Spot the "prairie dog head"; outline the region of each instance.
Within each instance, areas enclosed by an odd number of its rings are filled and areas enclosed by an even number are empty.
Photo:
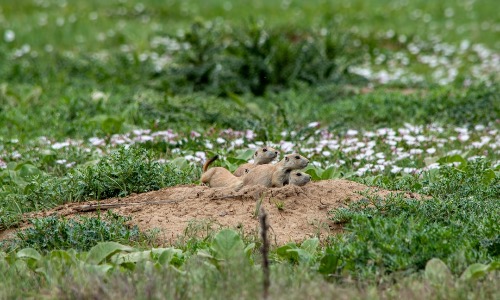
[[[256,165],[267,164],[271,162],[279,155],[279,151],[271,147],[263,147],[256,150],[253,157],[254,157],[254,164]]]
[[[311,176],[308,174],[302,172],[294,171],[290,173],[289,182],[289,184],[294,185],[300,186],[304,186],[306,184],[311,181]]]
[[[304,168],[308,165],[309,161],[308,159],[304,157],[297,153],[292,153],[294,154],[289,154],[284,157],[280,162],[281,165],[282,163],[283,168],[289,170],[295,170]]]

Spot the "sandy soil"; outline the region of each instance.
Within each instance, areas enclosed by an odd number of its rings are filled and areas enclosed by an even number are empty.
[[[270,225],[271,240],[274,244],[281,245],[291,241],[298,242],[310,237],[317,236],[321,238],[341,230],[341,226],[328,220],[330,210],[340,207],[345,207],[348,203],[365,198],[359,193],[367,191],[384,197],[393,192],[367,186],[347,180],[325,180],[310,183],[303,187],[287,186],[280,188],[267,188],[260,186],[249,187],[237,192],[192,185],[178,186],[141,194],[134,194],[124,198],[114,198],[98,201],[65,204],[50,210],[26,215],[26,219],[52,215],[71,216],[94,214],[97,208],[110,209],[119,214],[132,217],[131,223],[137,225],[141,230],[158,229],[160,239],[166,243],[174,242],[185,233],[186,227],[194,228],[192,224],[210,223],[216,228],[219,226],[239,229],[248,234],[258,234],[259,222],[255,214],[258,203],[267,211]],[[7,237],[14,231],[0,232],[0,239]],[[418,196],[411,193],[405,193],[405,197],[412,198]],[[282,204],[282,209],[277,208]]]

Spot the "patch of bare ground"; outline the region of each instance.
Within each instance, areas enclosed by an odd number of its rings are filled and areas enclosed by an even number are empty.
[[[132,218],[131,223],[137,225],[142,230],[159,229],[159,238],[166,244],[173,243],[183,235],[188,224],[193,221],[208,221],[223,227],[236,228],[250,234],[258,233],[259,223],[256,213],[260,204],[267,212],[270,225],[271,241],[278,246],[291,241],[296,242],[315,236],[321,238],[340,231],[342,226],[329,221],[329,210],[345,206],[349,203],[364,198],[359,192],[369,192],[383,197],[396,192],[366,186],[355,182],[344,180],[324,180],[310,183],[302,187],[290,185],[280,188],[267,188],[260,186],[246,187],[238,192],[193,185],[178,186],[141,194],[135,194],[122,198],[113,198],[104,200],[65,204],[49,210],[25,215],[26,219],[54,215],[73,217],[79,215],[95,214],[97,209],[103,210],[112,209],[115,213]],[[412,193],[404,193],[405,197],[412,198],[419,196]],[[1,231],[0,236],[7,237]]]

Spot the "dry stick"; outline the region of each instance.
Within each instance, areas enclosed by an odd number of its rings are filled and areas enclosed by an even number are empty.
[[[263,300],[268,298],[270,282],[269,262],[268,258],[269,246],[269,242],[267,238],[267,233],[269,226],[267,223],[267,214],[262,206],[259,220],[260,218],[261,231],[262,245],[261,249],[263,261],[262,263],[263,267],[263,274],[264,278],[263,283]]]
[[[179,200],[158,200],[160,201],[142,202],[119,203],[103,204],[98,204],[84,205],[77,207],[73,208],[73,210],[75,210],[79,212],[86,212],[98,210],[105,210],[113,208],[121,207],[125,206],[142,205],[163,204],[179,203]]]

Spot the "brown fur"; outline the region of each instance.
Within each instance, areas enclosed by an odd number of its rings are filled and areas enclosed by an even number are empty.
[[[242,176],[248,173],[250,170],[259,165],[268,164],[274,160],[279,154],[279,151],[271,147],[263,147],[256,150],[254,154],[254,163],[246,163],[238,167],[233,174],[238,177]]]
[[[290,173],[289,182],[290,185],[304,186],[305,185],[309,182],[311,181],[311,176],[308,174],[301,172],[296,172],[294,171]]]
[[[200,180],[202,184],[205,184],[211,187],[223,187],[230,188],[235,190],[239,190],[242,185],[242,181],[231,173],[230,171],[222,167],[216,167],[208,169],[209,165],[217,159],[218,159],[218,155],[217,155],[207,161],[203,166],[203,173]]]
[[[260,165],[255,167],[247,174],[242,177],[243,181],[243,185],[262,185],[268,187],[281,187],[289,182],[290,171],[305,168],[309,162],[306,158],[298,154],[288,154],[281,161],[274,165]]]

